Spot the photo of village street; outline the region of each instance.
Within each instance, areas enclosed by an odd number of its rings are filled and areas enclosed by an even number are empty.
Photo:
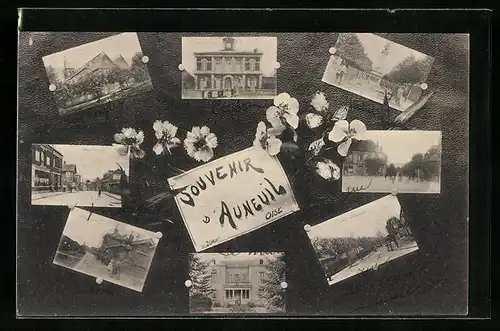
[[[285,281],[285,268],[284,253],[273,252],[241,253],[199,253],[190,255],[189,266],[190,280],[192,284],[189,290],[189,301],[190,313],[216,314],[223,313],[280,313],[285,312],[286,289],[280,287],[281,283]]]
[[[51,88],[54,94],[60,115],[74,113],[98,105],[150,90],[153,88],[146,63],[142,61],[143,55],[137,33],[122,33],[117,35],[69,49],[43,57],[43,60]]]
[[[440,193],[441,167],[441,131],[413,131],[373,130],[366,133],[365,140],[356,141],[352,143],[349,153],[343,163],[342,182],[342,192],[381,192],[390,193],[394,191],[401,193]]]
[[[327,83],[354,93],[380,103],[384,102],[384,96],[387,95],[390,107],[403,111],[420,99],[424,91],[421,85],[426,81],[434,61],[432,57],[378,36],[370,33],[340,33],[335,46],[335,53],[331,55],[322,80]]]
[[[128,181],[129,171],[129,155],[119,155],[117,150],[110,146],[82,145],[67,145],[33,144],[31,148],[32,157],[31,200],[32,205],[52,205],[110,207],[122,207],[122,189]]]
[[[334,284],[371,269],[376,270],[379,266],[417,250],[418,246],[413,237],[407,220],[401,208],[396,196],[390,195],[314,226],[307,233],[321,265],[324,270],[326,279],[329,285]]]
[[[92,213],[76,207],[70,212],[54,259],[55,264],[98,278],[141,292],[143,287],[159,240],[154,233]]]

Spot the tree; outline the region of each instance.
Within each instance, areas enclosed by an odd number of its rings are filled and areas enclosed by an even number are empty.
[[[192,280],[192,286],[190,291],[192,296],[203,296],[210,297],[213,292],[210,282],[211,280],[211,276],[208,269],[209,263],[208,261],[201,261],[199,257],[195,254],[191,254],[189,261],[190,273],[189,271],[191,282]]]
[[[384,79],[401,84],[416,84],[421,83],[425,81],[429,72],[433,62],[432,58],[426,56],[420,60],[416,60],[413,54],[404,59],[398,64],[388,73],[384,77]]]
[[[147,69],[146,65],[142,62],[142,57],[143,57],[142,53],[138,52],[136,52],[132,58],[131,63],[131,69],[130,67],[131,76],[138,82],[142,82],[146,81],[150,78]]]
[[[348,65],[356,67],[358,69],[369,72],[372,71],[372,62],[368,56],[365,52],[362,44],[358,38],[355,33],[344,33],[340,34],[337,42],[337,53]]]
[[[122,87],[124,86],[131,76],[129,72],[129,70],[116,67],[110,71],[106,77],[107,83],[114,84],[112,83],[117,83]]]
[[[52,66],[48,65],[46,68],[47,78],[48,76],[49,83],[56,85],[56,88],[59,82],[59,84],[61,83],[58,78],[57,74],[55,70]]]
[[[259,292],[259,296],[266,301],[266,309],[271,312],[276,312],[283,311],[285,303],[284,298],[285,293],[280,286],[281,282],[285,281],[285,267],[284,254],[279,254],[275,257],[271,257],[265,266],[266,270],[266,276],[263,280]]]
[[[378,158],[369,158],[365,160],[366,171],[368,176],[374,176],[379,175],[379,171],[381,167],[385,165],[384,161]]]

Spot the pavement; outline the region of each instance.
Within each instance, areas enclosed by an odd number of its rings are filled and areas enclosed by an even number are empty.
[[[73,206],[76,204],[79,206],[92,206],[92,202],[94,205],[94,207],[120,207],[122,206],[120,197],[106,192],[101,192],[101,197],[98,196],[98,192],[94,191],[78,191],[76,192],[67,192],[55,195],[45,197],[41,198],[37,198],[33,199],[33,194],[32,197],[32,205],[54,205]]]
[[[362,192],[385,192],[390,193],[394,190],[403,193],[440,193],[440,182],[426,181],[422,182],[408,181],[405,176],[400,182],[398,178],[393,182],[391,179],[380,176],[342,176],[342,192],[353,192],[357,192],[356,188],[363,187]]]
[[[33,191],[32,194],[32,201],[43,198],[54,196],[55,196],[65,193],[63,192],[54,192],[48,191],[50,192],[42,191]]]
[[[329,285],[331,285],[356,275],[369,269],[374,269],[383,264],[412,252],[418,250],[417,242],[413,241],[405,243],[401,243],[399,248],[396,248],[392,251],[388,251],[385,245],[381,247],[377,250],[357,261],[350,266],[343,269],[329,278],[327,278]]]
[[[78,271],[97,278],[100,278],[109,282],[129,288],[140,291],[144,283],[145,279],[141,280],[130,275],[123,271],[118,272],[118,274],[111,276],[109,273],[107,266],[97,261],[96,257],[92,254],[87,252],[85,256],[73,267],[73,270]]]

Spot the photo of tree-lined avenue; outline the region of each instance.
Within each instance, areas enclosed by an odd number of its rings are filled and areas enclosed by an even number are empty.
[[[336,52],[331,56],[323,77],[323,81],[383,104],[384,96],[388,96],[390,106],[401,111],[405,110],[420,98],[423,92],[420,85],[426,81],[434,61],[432,57],[426,55],[373,34],[365,33],[341,33],[335,45]]]
[[[371,269],[377,269],[380,265],[419,249],[413,237],[407,220],[395,196],[390,195],[312,227],[308,234],[319,261],[324,270],[328,284],[331,285]]]

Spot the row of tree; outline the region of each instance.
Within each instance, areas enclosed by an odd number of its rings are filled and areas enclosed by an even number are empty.
[[[393,84],[418,84],[425,81],[433,63],[433,58],[426,56],[417,60],[413,54],[410,54],[399,63],[388,73],[383,76],[382,84],[394,88]],[[355,33],[344,33],[339,35],[337,46],[337,54],[342,58],[345,65],[354,67],[362,71],[371,72],[373,69],[373,63],[365,51],[363,45]],[[381,52],[381,56],[386,58],[390,56],[390,49],[391,45],[388,41]]]
[[[402,167],[401,172],[406,176],[410,176],[418,171],[421,175],[421,178],[425,180],[431,180],[440,176],[441,153],[441,149],[439,145],[437,145],[430,148],[425,154],[419,153],[414,154],[411,160]]]
[[[319,258],[321,259],[329,257],[334,257],[341,254],[346,253],[352,249],[360,247],[366,248],[368,247],[372,247],[378,244],[385,238],[385,234],[379,230],[374,237],[365,237],[367,236],[359,237],[348,237],[330,238],[322,237],[313,239],[312,243]]]

